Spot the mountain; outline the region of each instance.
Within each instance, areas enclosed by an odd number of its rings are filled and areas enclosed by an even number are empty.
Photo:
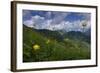
[[[23,28],[23,62],[32,62],[47,61],[53,61],[68,60],[77,60],[86,59],[90,59],[91,55],[90,57],[90,43],[89,43],[85,41],[80,39],[76,39],[76,37],[74,35],[77,34],[76,36],[78,36],[82,37],[83,33],[79,32],[67,32],[65,35],[65,32],[59,31],[52,31],[44,29],[43,30],[39,30],[31,28],[28,27],[24,25]],[[34,49],[34,46],[38,46],[38,49]],[[73,34],[73,37],[72,36]]]
[[[36,30],[38,29],[33,29],[33,31],[35,31],[42,35],[51,39],[55,39],[59,41],[63,40],[63,35],[60,35],[62,34],[58,31],[53,31],[45,29],[40,29]]]
[[[52,39],[58,39],[56,40],[61,41],[65,38],[73,39],[74,40],[78,40],[85,41],[89,43],[91,42],[90,39],[91,41],[90,34],[89,32],[82,33],[84,32],[76,31],[70,31],[68,32],[60,30],[58,31],[53,31],[45,29],[34,29],[33,27],[33,31],[35,31],[39,33],[40,33],[40,34]]]
[[[90,43],[91,41],[90,35],[85,35],[87,34],[82,32],[76,31],[71,31],[66,33],[63,35],[66,39],[66,37],[74,40],[79,40],[84,41]]]

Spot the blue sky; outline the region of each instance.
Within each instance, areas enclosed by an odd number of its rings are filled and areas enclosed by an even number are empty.
[[[23,10],[23,24],[29,27],[35,28],[38,29],[44,29],[55,30],[59,30],[74,31],[82,31],[83,27],[82,28],[82,24],[84,24],[84,23],[88,25],[85,27],[85,31],[86,30],[90,29],[91,25],[91,14],[89,13],[84,13],[80,12],[82,13],[74,12],[68,12],[54,11],[43,11],[29,10]]]

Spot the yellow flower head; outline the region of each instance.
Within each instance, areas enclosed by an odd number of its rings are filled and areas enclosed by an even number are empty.
[[[46,44],[50,43],[50,40],[48,40],[47,39]]]
[[[40,46],[38,44],[34,44],[36,45],[33,45],[33,49],[36,50],[40,49]]]

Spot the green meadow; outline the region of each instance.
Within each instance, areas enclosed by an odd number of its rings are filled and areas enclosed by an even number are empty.
[[[28,26],[23,25],[23,62],[35,62],[50,61],[55,61],[70,60],[75,60],[90,59],[91,57],[91,51],[90,53],[91,49],[90,44],[91,44],[90,42],[90,38],[86,36],[84,36],[84,34],[80,32],[66,32],[66,33],[62,31],[55,31],[45,30],[47,29],[43,30],[39,30],[27,27]]]

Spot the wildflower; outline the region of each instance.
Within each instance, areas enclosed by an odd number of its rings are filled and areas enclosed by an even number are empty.
[[[40,46],[38,44],[34,44],[36,45],[33,45],[33,49],[36,50],[40,49]]]
[[[46,44],[50,43],[50,40],[48,40],[47,39]]]

